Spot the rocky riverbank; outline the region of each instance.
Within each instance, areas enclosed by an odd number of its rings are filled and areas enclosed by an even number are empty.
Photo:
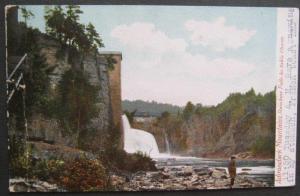
[[[55,184],[51,184],[47,182],[43,181],[30,179],[31,180],[26,180],[23,178],[14,178],[9,180],[9,191],[12,192],[64,192],[66,191],[60,188]]]
[[[119,191],[157,191],[180,190],[191,190],[214,189],[230,189],[230,179],[225,169],[221,168],[210,168],[208,167],[198,168],[191,166],[181,166],[179,167],[164,167],[156,171],[146,172],[140,171],[128,176],[114,175],[111,176],[111,182],[114,188],[112,189]],[[57,186],[57,185],[42,181],[36,180],[26,180],[22,178],[17,178],[13,179],[10,179],[9,186],[10,192],[66,192],[62,189]],[[249,178],[249,174],[246,170],[237,176],[233,188],[243,188],[266,187],[270,186],[267,183],[258,179]]]
[[[200,168],[196,168],[192,166],[184,166],[182,167],[174,167],[170,168],[166,167],[154,172],[138,172],[134,174],[129,178],[114,175],[112,178],[112,183],[116,186],[117,190],[124,191],[149,191],[172,190],[186,190],[209,189],[230,189],[230,179],[225,169],[221,168],[210,168],[206,167]],[[238,175],[236,179],[235,184],[232,188],[243,188],[262,187],[266,187],[269,185],[265,182],[261,181],[252,179],[246,176],[249,174],[246,171],[242,174]]]
[[[237,159],[242,160],[272,160],[275,158],[271,155],[265,155],[257,154],[259,155],[252,153],[254,152],[248,151],[244,151],[246,152],[241,152],[236,154],[232,154],[233,157],[234,155]],[[221,152],[217,153],[207,153],[202,156],[203,158],[212,159],[226,159],[230,158],[223,153]],[[185,156],[184,154],[183,156]]]

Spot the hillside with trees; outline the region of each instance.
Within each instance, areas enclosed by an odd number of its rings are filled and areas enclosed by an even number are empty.
[[[159,116],[164,112],[166,111],[172,114],[176,114],[182,110],[182,108],[178,106],[170,104],[159,103],[155,101],[151,101],[136,100],[132,101],[128,100],[123,100],[122,103],[122,107],[124,111],[132,112],[135,111],[135,115],[139,116],[140,115],[145,116],[143,115],[150,116],[154,116],[158,117]]]
[[[34,15],[27,7],[12,6],[10,10],[21,13],[21,21],[14,17],[8,19],[14,23],[8,23],[8,74],[12,72],[21,59],[26,59],[22,65],[14,74],[23,76],[21,86],[16,89],[14,83],[17,79],[10,80],[9,91],[16,91],[8,104],[9,166],[9,175],[11,179],[21,178],[25,179],[25,183],[48,183],[57,185],[57,187],[45,191],[93,191],[114,190],[118,188],[112,184],[111,176],[117,173],[129,173],[144,170],[155,170],[154,161],[142,153],[128,154],[121,147],[122,142],[120,124],[115,125],[112,119],[110,73],[114,70],[116,61],[112,55],[101,55],[99,49],[104,46],[102,38],[91,23],[85,24],[79,21],[83,13],[79,6],[75,5],[67,6],[46,6],[44,16],[46,29],[45,33],[27,24]],[[32,187],[25,187],[24,192],[29,191]],[[131,165],[123,165],[124,161]]]
[[[166,151],[165,136],[170,144],[170,149],[173,154],[188,155],[204,157],[229,157],[230,155],[248,152],[252,157],[263,157],[274,158],[275,142],[275,90],[265,94],[255,93],[254,89],[250,89],[247,93],[232,93],[222,102],[215,106],[204,106],[200,104],[195,105],[189,101],[184,108],[176,115],[165,112],[153,122],[140,123],[136,122],[134,124],[135,127],[151,131],[155,136],[161,151]]]

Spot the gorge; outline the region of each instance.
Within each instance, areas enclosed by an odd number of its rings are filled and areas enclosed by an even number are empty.
[[[128,153],[142,153],[154,159],[159,172],[139,172],[133,175],[132,181],[121,186],[127,190],[164,190],[166,186],[176,188],[181,187],[181,189],[194,189],[197,187],[201,186],[209,188],[214,188],[217,186],[224,188],[228,188],[227,176],[228,172],[227,168],[228,160],[224,159],[214,159],[198,157],[180,156],[172,155],[170,152],[170,148],[166,134],[164,132],[164,137],[166,148],[166,153],[160,153],[158,147],[156,140],[152,134],[146,131],[132,128],[125,114],[122,118],[124,133],[124,150]],[[256,186],[272,186],[274,170],[272,160],[238,160],[237,163],[238,182],[236,187],[245,186],[252,186],[251,183],[257,183]],[[215,180],[212,186],[208,180],[203,183],[196,183],[200,176],[209,175],[205,178],[211,178]],[[156,183],[156,176],[160,176],[164,179]],[[169,183],[168,179],[172,180],[173,183]]]
[[[153,134],[157,142],[160,151],[166,153],[170,153],[183,156],[191,156],[213,158],[227,158],[235,154],[240,154],[242,157],[266,159],[274,159],[275,125],[275,90],[271,91],[263,95],[251,89],[244,93],[232,93],[222,102],[215,106],[204,106],[200,104],[195,104],[189,103],[176,112],[168,111],[163,112],[159,117],[142,117],[146,120],[137,120],[133,122],[132,127],[139,129],[146,130]],[[132,100],[131,105],[127,99],[124,110],[132,111],[130,109],[134,108],[136,102]],[[140,113],[151,114],[152,110],[148,112],[149,102],[145,108],[141,107],[141,100],[139,104]]]
[[[135,153],[140,152],[145,154],[151,157],[154,157],[159,155],[159,151],[158,146],[154,137],[151,133],[142,130],[136,129],[131,128],[131,127],[126,115],[123,115],[122,118],[124,134],[124,150],[128,153]]]
[[[272,181],[273,163],[270,147],[273,135],[274,99],[274,91],[264,95],[256,94],[253,89],[245,94],[237,93],[231,95],[217,106],[192,105],[189,101],[185,108],[168,104],[160,104],[154,101],[147,104],[150,113],[137,110],[138,115],[152,114],[146,121],[142,118],[138,121],[121,114],[127,109],[121,106],[121,68],[122,52],[99,51],[95,50],[95,41],[102,47],[99,35],[91,36],[85,32],[93,32],[93,24],[83,25],[73,21],[76,26],[84,28],[79,38],[91,38],[73,45],[68,36],[72,35],[76,41],[82,41],[70,31],[60,32],[60,26],[51,26],[51,19],[59,13],[64,16],[62,7],[57,6],[46,13],[49,28],[53,31],[44,33],[17,20],[18,8],[13,6],[10,10],[11,15],[8,22],[8,67],[10,71],[14,68],[22,55],[28,53],[28,61],[23,71],[26,90],[25,102],[20,102],[20,96],[14,96],[8,107],[9,118],[8,127],[10,158],[10,183],[23,186],[23,180],[19,181],[17,177],[23,177],[30,188],[36,179],[56,184],[68,191],[125,190],[154,190],[158,188],[162,190],[221,188],[228,188],[228,180],[226,168],[229,155],[248,152],[256,145],[256,152],[269,154],[262,156],[271,160],[260,160],[238,159],[238,173],[249,176],[268,175],[263,177],[263,182],[248,182],[247,177],[242,177],[237,187],[267,186]],[[133,114],[138,105],[143,108],[143,101],[137,101],[128,114]],[[80,12],[79,8],[70,6],[66,14]],[[115,176],[123,179],[120,187],[116,185]],[[29,190],[14,189],[12,190],[25,192]],[[27,181],[28,177],[32,178],[33,182]],[[61,39],[62,35],[67,39]]]

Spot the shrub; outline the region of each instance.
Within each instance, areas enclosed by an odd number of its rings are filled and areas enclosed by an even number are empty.
[[[58,179],[63,169],[64,163],[63,161],[55,159],[48,160],[44,159],[40,159],[33,157],[32,152],[32,147],[27,144],[26,146],[25,140],[21,137],[11,136],[9,140],[9,168],[11,177],[21,177],[36,178],[41,180],[50,181],[54,181]]]
[[[251,149],[254,155],[270,156],[274,156],[275,150],[275,141],[274,137],[259,137],[252,146],[252,148]]]
[[[95,191],[106,190],[109,186],[109,178],[102,164],[99,160],[93,160],[82,157],[74,160],[65,162],[64,166],[64,171],[58,181],[58,184],[64,188],[69,191],[77,192],[82,191]]]
[[[29,158],[30,153],[30,149],[26,145],[25,140],[21,137],[19,137],[14,135],[9,138],[9,165],[10,175],[12,176],[16,176],[23,177],[27,176],[31,166],[31,159]]]
[[[152,171],[156,170],[155,163],[150,157],[145,154],[141,152],[139,152],[132,154],[128,154],[127,159],[124,160],[129,162],[122,163],[128,168],[126,169],[132,172],[143,171]]]
[[[141,152],[130,154],[127,153],[123,150],[112,150],[114,151],[110,151],[110,153],[106,153],[106,155],[101,157],[101,160],[107,160],[105,166],[111,170],[115,171],[118,170],[130,172],[145,171],[153,171],[157,170],[155,163],[150,157],[145,154]]]
[[[29,175],[33,178],[37,178],[41,180],[48,181],[50,181],[56,183],[56,180],[58,180],[64,169],[64,162],[61,160],[54,160],[56,159],[51,160],[47,160],[43,159],[45,160],[41,160],[35,161],[37,162],[32,161],[31,174]]]

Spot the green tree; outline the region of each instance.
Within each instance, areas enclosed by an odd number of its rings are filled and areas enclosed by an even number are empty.
[[[84,13],[80,10],[80,6],[76,5],[69,5],[65,8],[67,9],[65,22],[64,23],[64,43],[68,44],[70,46],[74,46],[74,41],[76,34],[75,29],[78,29],[79,23],[80,14]]]
[[[48,102],[50,98],[48,95],[48,91],[50,84],[50,75],[55,67],[54,66],[50,67],[47,63],[45,57],[41,54],[39,49],[36,44],[37,40],[36,39],[40,33],[37,29],[32,29],[31,27],[27,27],[22,24],[21,27],[27,29],[23,31],[22,30],[20,47],[17,49],[18,54],[23,55],[27,52],[27,57],[25,62],[15,74],[17,77],[22,71],[25,85],[26,86],[25,91],[26,115],[27,117],[31,117],[32,114],[36,112],[40,112],[47,115],[48,114],[47,110]],[[14,115],[15,117],[20,116],[23,118],[22,111],[19,109],[22,108],[22,102],[21,95],[19,91],[12,99],[9,105],[9,109],[12,119]],[[8,68],[10,73],[13,68],[13,66]]]
[[[193,115],[195,108],[195,107],[192,102],[189,101],[189,103],[188,101],[183,111],[183,116],[184,120],[189,120],[192,115]]]
[[[161,117],[162,119],[166,119],[170,117],[171,114],[167,111],[163,112],[162,111]]]
[[[127,110],[125,110],[124,113],[127,117],[127,118],[129,122],[131,126],[132,124],[134,119],[135,113],[136,115],[137,110],[135,110],[131,112],[130,112]]]
[[[255,91],[252,87],[250,90],[245,93],[245,95],[249,97],[257,95],[255,93]]]
[[[169,126],[168,124],[171,119],[171,114],[167,111],[165,111],[161,113],[160,117],[157,117],[157,121],[160,125],[160,126],[164,128]]]
[[[46,31],[50,36],[54,36],[56,38],[62,43],[63,43],[63,37],[65,30],[65,26],[66,15],[64,12],[62,7],[60,6],[54,6],[54,8],[52,8],[46,9],[46,12],[44,17],[46,21]]]
[[[58,39],[63,44],[75,47],[78,51],[82,53],[86,53],[94,50],[98,51],[98,48],[104,47],[103,41],[93,25],[90,23],[86,26],[79,22],[80,16],[83,12],[80,10],[80,6],[76,5],[69,5],[65,7],[65,11],[62,6],[56,6],[53,8],[47,8],[45,12],[46,28],[46,32],[51,35]]]
[[[23,19],[24,17],[24,22],[27,27],[27,21],[32,17],[34,17],[34,14],[29,10],[22,6],[23,7],[20,7],[21,12]]]
[[[35,112],[39,112],[43,113],[47,115],[47,107],[49,99],[48,94],[48,90],[50,86],[50,75],[53,71],[54,67],[49,67],[49,66],[46,62],[45,58],[42,56],[37,52],[34,52],[29,55],[28,66],[24,73],[24,79],[26,87],[26,111],[29,116],[33,113]]]
[[[94,86],[89,83],[87,74],[79,70],[70,69],[63,74],[62,78],[59,83],[58,87],[59,91],[59,99],[58,116],[61,121],[66,128],[80,135],[81,131],[85,130],[87,125],[93,117],[96,117],[98,109],[96,105],[97,101],[97,95],[99,90],[99,86]]]
[[[98,51],[98,48],[104,47],[103,41],[102,40],[100,36],[96,30],[95,29],[94,25],[92,23],[88,23],[88,25],[86,27],[87,35],[89,42],[90,44],[91,42],[91,49],[94,50]]]

